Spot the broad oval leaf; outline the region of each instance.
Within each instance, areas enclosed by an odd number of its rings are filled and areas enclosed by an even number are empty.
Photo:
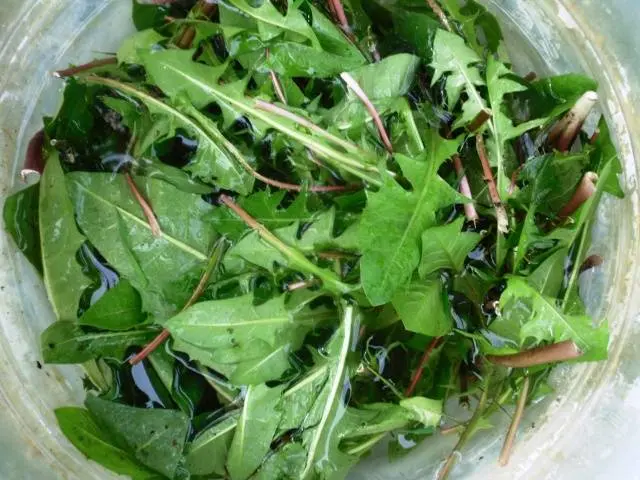
[[[49,298],[59,321],[76,321],[78,313],[80,298],[85,289],[90,283],[76,259],[76,254],[86,239],[78,230],[74,216],[74,209],[67,190],[68,180],[65,176],[57,153],[49,156],[40,184],[39,213],[41,248],[43,259],[44,282]]]
[[[188,194],[162,181],[139,176],[134,179],[142,193],[150,203],[158,219],[162,232],[158,238],[154,236],[140,206],[135,200],[123,176],[104,173],[77,173],[68,174],[67,184],[76,209],[78,223],[92,243],[115,269],[136,288],[142,297],[144,310],[156,316],[157,320],[162,321],[183,306],[189,298],[205,267],[216,235],[211,226],[205,219],[213,208],[195,195]]]

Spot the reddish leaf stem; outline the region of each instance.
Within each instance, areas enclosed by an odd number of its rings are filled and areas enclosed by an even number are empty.
[[[79,74],[85,72],[98,68],[110,65],[114,65],[118,63],[117,57],[108,57],[108,58],[96,60],[88,63],[72,67],[54,72],[54,76],[61,78],[66,78],[74,76]]]
[[[169,330],[165,329],[153,340],[147,345],[137,354],[129,360],[129,364],[134,366],[143,361],[167,340],[170,336]]]
[[[456,173],[460,180],[459,190],[461,194],[473,201],[473,197],[469,182],[463,167],[460,156],[456,154],[453,157],[453,162]],[[465,203],[463,206],[467,220],[475,223],[480,218],[473,203]]]
[[[274,71],[270,69],[269,71],[275,94],[280,101],[282,103],[286,105],[288,103],[282,86],[280,81],[277,76],[277,75]],[[266,59],[269,60],[270,56],[270,52],[268,48],[265,51]]]
[[[315,283],[312,279],[311,281],[301,281],[289,284],[286,287],[286,291],[291,292],[311,287],[315,285]]]
[[[210,261],[197,286],[192,295],[181,310],[183,312],[195,304],[203,294],[212,275],[220,263],[225,247],[225,241],[223,237],[216,245]],[[167,340],[170,335],[169,330],[164,329],[155,339],[146,346],[139,353],[129,360],[130,365],[136,365],[145,359]]]
[[[158,237],[162,235],[161,229],[152,207],[139,190],[135,182],[130,173],[126,172],[124,175],[127,183],[136,200],[141,207],[151,229],[153,236]]]
[[[476,134],[476,144],[477,152],[481,162],[485,181],[488,187],[490,197],[496,212],[498,231],[501,233],[508,233],[508,217],[504,206],[500,198],[493,174],[488,157],[483,136],[482,134]]]
[[[435,337],[430,343],[425,350],[417,369],[415,371],[410,384],[405,392],[405,397],[411,397],[413,394],[423,374],[425,368],[433,352],[443,341],[443,337]]]
[[[444,12],[438,3],[434,0],[426,0],[427,3],[445,29],[451,32],[452,30],[451,26]]]
[[[350,34],[351,32],[350,26],[342,4],[340,0],[328,0],[330,10],[331,10],[343,31],[347,34]]]
[[[351,75],[345,72],[340,75],[347,85],[362,102],[372,118],[382,141],[385,147],[389,153],[393,154],[393,147],[383,122],[375,107],[364,91]]]
[[[515,354],[509,355],[490,355],[486,356],[487,360],[494,364],[510,368],[526,368],[550,363],[554,363],[579,358],[583,353],[575,343],[571,340],[554,344],[538,347]]]
[[[548,135],[548,140],[549,144],[553,145],[560,151],[568,151],[577,137],[585,121],[598,101],[598,94],[593,91],[588,91],[578,100],[574,106],[551,130]]]
[[[176,44],[180,49],[189,49],[191,47],[196,35],[196,28],[192,25],[188,25],[183,31],[179,38],[177,39]],[[217,2],[204,0],[200,0],[194,9],[197,9],[201,15],[208,18],[215,13],[217,6]]]
[[[598,175],[593,172],[587,172],[583,177],[574,194],[564,207],[560,211],[558,214],[558,218],[564,219],[570,216],[588,200],[596,191],[596,184],[598,180]]]
[[[530,384],[530,380],[529,376],[525,376],[522,388],[512,420],[499,458],[499,464],[504,467],[508,464],[513,448],[518,428],[521,422],[529,391]]]
[[[356,153],[360,152],[358,146],[331,134],[309,120],[286,109],[270,103],[260,100],[255,100],[255,107],[259,109],[279,116],[287,119],[315,133],[338,146],[340,146],[348,152]]]

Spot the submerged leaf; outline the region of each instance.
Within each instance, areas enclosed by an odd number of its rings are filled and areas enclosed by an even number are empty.
[[[78,321],[79,325],[89,326],[106,330],[118,331],[119,330],[127,330],[136,326],[145,321],[146,317],[142,312],[142,305],[140,295],[127,280],[122,280],[116,286],[105,293],[99,300],[86,311]]]
[[[18,247],[31,263],[38,271],[42,272],[42,261],[41,246],[39,224],[39,205],[40,185],[35,184],[8,197],[5,202],[3,209],[4,226],[13,239]]]
[[[223,477],[225,474],[225,466],[227,455],[233,439],[235,430],[238,424],[240,413],[235,411],[206,430],[197,436],[190,445],[186,457],[186,467],[192,475],[217,475]]]

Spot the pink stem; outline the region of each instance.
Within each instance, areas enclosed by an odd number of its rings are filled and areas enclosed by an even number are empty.
[[[328,0],[330,9],[334,14],[340,25],[342,29],[345,33],[350,33],[351,30],[344,9],[340,0]]]
[[[538,347],[515,354],[509,355],[487,355],[485,359],[494,364],[511,368],[526,368],[545,364],[565,361],[579,358],[583,353],[575,343],[571,340],[554,344]]]
[[[381,118],[375,107],[364,91],[351,75],[345,72],[341,74],[341,77],[349,87],[363,103],[373,120],[376,126],[382,141],[385,147],[390,154],[393,154],[393,147],[390,140]]]
[[[430,358],[433,352],[441,343],[443,339],[442,337],[435,337],[430,343],[427,347],[413,376],[410,384],[408,388],[406,389],[405,394],[406,397],[411,397],[413,394],[423,374],[424,369]]]
[[[454,168],[458,177],[460,178],[460,184],[459,189],[461,194],[472,200],[473,198],[468,178],[465,174],[461,159],[456,153],[453,157]],[[473,203],[465,203],[464,206],[465,215],[468,221],[477,222],[479,218],[478,214]]]
[[[125,173],[124,175],[127,183],[129,186],[132,193],[142,209],[151,229],[153,236],[158,237],[162,234],[160,226],[151,206],[141,193],[138,188],[130,173]]]

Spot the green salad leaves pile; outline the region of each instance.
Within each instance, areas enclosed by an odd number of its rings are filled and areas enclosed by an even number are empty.
[[[607,357],[607,321],[590,318],[580,297],[580,273],[603,262],[588,246],[597,208],[602,195],[624,196],[617,180],[621,167],[604,120],[592,128],[582,127],[597,99],[595,81],[573,74],[539,78],[514,73],[496,20],[476,1],[360,0],[253,0],[132,2],[136,30],[115,55],[57,72],[66,81],[62,107],[31,143],[27,171],[41,171],[40,181],[9,198],[4,209],[5,226],[42,277],[58,321],[42,333],[42,354],[45,364],[82,364],[86,371],[86,406],[57,409],[60,429],[86,457],[132,479],[338,480],[373,449],[387,450],[392,462],[445,429],[461,435],[455,452],[442,464],[440,478],[450,473],[458,452],[472,435],[491,426],[493,415],[516,409],[510,431],[515,432],[524,406],[550,392],[546,379],[557,361],[598,361]],[[514,434],[509,435],[500,461],[507,462]]]

